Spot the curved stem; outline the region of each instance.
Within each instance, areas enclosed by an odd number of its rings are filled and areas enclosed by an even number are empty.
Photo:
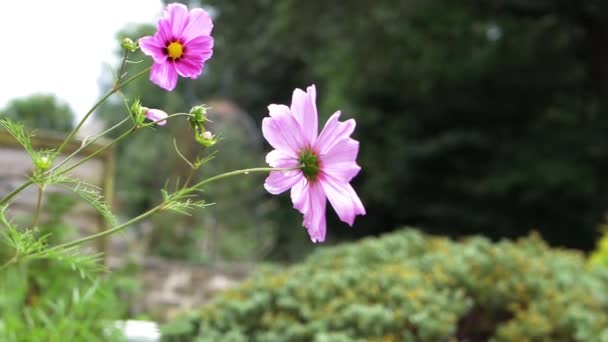
[[[300,168],[300,166],[293,168],[282,168],[262,167],[245,169],[237,170],[225,173],[211,177],[200,182],[190,187],[191,191],[198,190],[205,185],[221,179],[243,174],[255,173],[260,172],[283,171],[291,171]]]
[[[158,211],[163,209],[164,205],[162,202],[161,204],[128,221],[124,223],[107,230],[94,234],[69,242],[55,246],[48,250],[55,250],[68,248],[76,246],[95,239],[101,238],[119,231],[150,216]],[[36,256],[36,253],[30,256]]]
[[[22,191],[30,185],[31,185],[35,182],[31,179],[30,179],[24,183],[20,186],[15,189],[5,196],[0,200],[0,206],[4,205]]]
[[[98,150],[92,153],[86,157],[71,165],[67,168],[60,171],[56,174],[59,175],[64,174],[72,170],[82,164],[93,158],[99,154],[103,152],[135,131],[139,127],[133,126],[132,128],[125,132],[121,135],[108,144],[104,146]]]
[[[33,220],[32,227],[36,227],[38,224],[41,209],[42,205],[42,201],[44,190],[44,186],[40,185],[38,187],[38,191],[37,202],[34,214]]]
[[[79,130],[84,123],[97,108],[109,98],[109,97],[134,80],[140,77],[149,71],[152,67],[148,67],[139,72],[121,83],[114,86],[96,103],[93,106],[85,115],[80,121],[74,129],[73,129],[60,146],[55,153],[58,155],[63,149],[67,143],[71,141],[71,140]]]
[[[59,163],[52,168],[46,171],[45,174],[51,173],[66,163],[77,155],[81,151],[88,146],[98,140],[98,139],[119,127],[129,120],[130,120],[130,117],[127,117],[115,125],[103,132],[97,135],[93,138],[88,141],[80,147]]]
[[[113,86],[114,87],[116,87],[122,78],[123,77],[124,69],[126,65],[127,58],[130,50],[126,49],[125,50],[119,71],[117,75],[116,76],[116,80]]]
[[[152,215],[165,208],[165,202],[164,202],[128,221],[113,228],[69,242],[52,247],[50,250],[55,250],[73,247],[92,240],[104,237],[119,231]],[[237,175],[259,172],[282,171],[290,171],[298,168],[279,168],[263,167],[261,168],[252,168],[232,171],[209,178],[196,184],[189,188],[193,191],[205,185],[221,179]],[[34,253],[28,257],[36,256],[41,253]]]
[[[13,263],[17,262],[18,258],[18,254],[15,254],[13,257],[6,262],[0,266],[0,271],[4,270],[6,268]]]

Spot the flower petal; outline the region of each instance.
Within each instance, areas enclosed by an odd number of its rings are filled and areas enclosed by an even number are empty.
[[[359,148],[359,142],[353,139],[349,138],[339,142],[323,155],[320,156],[322,163],[322,172],[328,174],[341,181],[348,182],[357,175],[361,168],[357,165],[356,160]]]
[[[171,91],[175,88],[177,81],[178,76],[173,63],[166,62],[161,64],[155,62],[152,66],[150,74],[150,80],[162,88]]]
[[[209,36],[199,36],[185,43],[184,57],[191,58],[197,57],[205,61],[209,59],[212,55],[214,42],[213,38]]]
[[[155,63],[163,63],[167,61],[167,56],[164,50],[165,47],[163,43],[159,38],[157,34],[153,36],[148,36],[140,38],[138,42],[142,52],[147,55],[152,57]]]
[[[157,109],[149,109],[145,114],[146,117],[150,120],[156,122],[157,125],[164,125],[168,122],[167,121],[162,119],[166,118],[168,115],[167,113],[161,110]],[[158,121],[160,120],[162,120],[162,121]]]
[[[294,168],[298,166],[298,159],[283,152],[278,150],[273,150],[266,155],[266,161],[271,167],[280,168]]]
[[[211,18],[207,12],[199,8],[195,8],[190,11],[189,15],[189,19],[188,23],[182,33],[182,35],[186,42],[195,37],[203,35],[208,36],[210,35],[213,27],[213,24]]]
[[[184,30],[189,19],[189,15],[187,7],[185,5],[177,3],[172,3],[167,6],[165,13],[165,17],[170,24],[170,31],[174,39],[181,38]]]
[[[303,224],[307,229],[312,242],[324,242],[326,235],[326,197],[320,185],[318,183],[314,184],[309,184],[308,188],[309,196],[308,194],[309,200],[308,210],[304,215],[304,219]]]
[[[202,73],[203,65],[202,60],[198,60],[193,58],[188,58],[184,57],[175,62],[175,68],[177,72],[180,76],[193,78],[197,78]]]
[[[329,176],[326,176],[319,180],[319,183],[332,206],[342,221],[352,226],[356,215],[365,215],[365,210],[361,201],[350,184],[347,182],[340,181]]]
[[[306,178],[302,177],[291,189],[291,197],[294,208],[298,210],[300,213],[305,214],[309,211],[310,199],[309,200],[308,182]]]
[[[300,170],[294,170],[292,171],[288,171],[282,172],[276,171],[272,171],[266,179],[264,186],[267,191],[272,194],[276,195],[284,192],[289,189],[300,180],[303,176]]]
[[[315,147],[319,153],[319,154],[324,155],[337,144],[344,140],[348,139],[355,129],[356,124],[353,118],[342,122],[338,122],[341,112],[337,110],[328,120],[315,143]]]
[[[265,138],[270,144],[274,148],[296,158],[299,151],[305,146],[303,142],[305,140],[300,129],[299,125],[295,119],[291,114],[288,107],[283,105],[270,105],[268,107],[270,117],[263,118],[262,125],[262,131]]]
[[[295,89],[292,96],[291,111],[292,114],[296,119],[303,131],[303,134],[306,139],[306,143],[310,146],[315,142],[318,132],[318,115],[316,105],[316,89],[314,85],[307,88],[307,92],[305,92],[300,89]]]

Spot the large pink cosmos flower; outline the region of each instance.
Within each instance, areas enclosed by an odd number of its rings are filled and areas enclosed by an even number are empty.
[[[284,105],[272,105],[268,107],[270,117],[264,118],[262,124],[263,135],[274,149],[265,158],[270,166],[278,168],[300,168],[289,171],[274,171],[267,177],[264,187],[272,194],[279,194],[291,188],[291,198],[295,208],[304,214],[303,226],[306,227],[313,243],[325,241],[326,229],[326,199],[328,199],[342,221],[352,226],[356,215],[365,215],[365,210],[359,198],[349,183],[360,171],[360,166],[356,162],[359,143],[350,137],[356,125],[353,118],[343,122],[339,122],[340,110],[330,117],[322,131],[318,135],[318,116],[316,106],[316,90],[314,84],[306,90],[296,89],[293,94],[291,108]]]
[[[204,64],[212,55],[213,39],[210,35],[213,25],[210,17],[206,11],[196,8],[189,11],[185,5],[179,4],[169,4],[164,12],[164,16],[159,21],[157,25],[157,31],[154,35],[140,38],[139,43],[142,51],[153,58],[154,62],[151,69],[150,80],[159,86],[169,91],[173,90],[176,86],[178,75],[195,79],[201,74]]]

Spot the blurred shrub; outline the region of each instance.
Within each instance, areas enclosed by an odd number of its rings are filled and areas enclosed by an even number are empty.
[[[586,271],[584,255],[576,252],[549,248],[536,234],[516,242],[504,241],[493,243],[486,238],[474,237],[458,243],[445,238],[428,236],[413,230],[406,230],[377,238],[369,238],[358,243],[329,248],[312,255],[304,263],[282,270],[262,271],[241,286],[228,292],[195,315],[164,327],[165,341],[249,341],[342,341],[365,340],[400,341],[484,341],[492,338],[498,341],[608,341],[608,273],[600,269]]]
[[[608,267],[608,224],[603,224],[602,229],[604,232],[601,238],[597,243],[596,249],[590,254],[589,261],[590,266],[599,266]]]
[[[93,272],[101,268],[91,257],[91,262],[79,266],[70,260],[52,261],[46,259],[21,262],[17,265],[4,268],[0,271],[0,342],[27,341],[120,341],[125,340],[112,322],[126,317],[128,301],[124,299],[135,287],[137,282],[132,277],[132,270],[117,271],[110,275]],[[56,244],[64,241],[70,236],[78,234],[74,228],[65,222],[64,217],[75,202],[73,197],[62,193],[49,193],[46,215],[35,234],[41,236],[50,235],[47,243]],[[12,247],[0,243],[0,265],[16,254]],[[28,222],[32,219],[23,217],[16,221],[24,220]],[[7,228],[2,226],[3,234]]]
[[[113,321],[124,318],[126,311],[126,301],[121,300],[119,293],[125,291],[127,286],[132,286],[119,277],[98,277],[94,280],[82,278],[79,273],[67,266],[42,260],[3,270],[0,279],[0,341],[122,341],[118,330],[113,327]]]

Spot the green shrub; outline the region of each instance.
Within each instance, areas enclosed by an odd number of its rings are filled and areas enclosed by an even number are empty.
[[[328,248],[314,254],[303,263],[283,270],[264,270],[240,286],[227,292],[211,304],[202,308],[199,313],[164,327],[164,340],[169,341],[338,341],[369,340],[394,341],[483,341],[491,339],[498,341],[608,341],[608,273],[602,268],[586,269],[584,256],[578,252],[549,248],[536,234],[516,242],[504,241],[493,243],[485,238],[474,237],[461,242],[430,236],[410,229],[377,238],[369,238],[357,243]]]

